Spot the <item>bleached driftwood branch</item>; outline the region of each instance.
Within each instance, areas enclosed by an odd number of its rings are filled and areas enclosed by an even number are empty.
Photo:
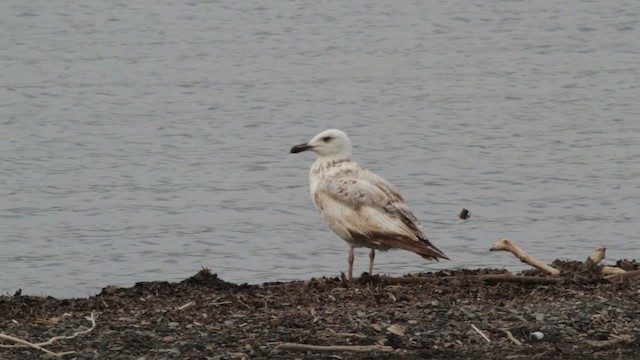
[[[522,346],[523,345],[521,341],[520,341],[516,338],[513,335],[509,330],[504,330],[505,334],[506,334],[508,339],[518,346]]]
[[[611,335],[612,338],[607,340],[584,340],[587,344],[593,347],[603,348],[608,347],[622,343],[626,343],[630,344],[634,342],[634,337],[629,335],[625,335],[619,336],[615,335]]]
[[[468,278],[475,279],[482,281],[494,283],[501,282],[508,282],[528,284],[556,284],[564,280],[560,278],[546,277],[531,276],[508,274],[496,274],[474,275],[468,276]]]
[[[51,351],[44,348],[44,346],[50,345],[54,342],[58,340],[63,340],[72,339],[80,335],[88,333],[94,330],[96,326],[96,322],[94,313],[92,312],[90,317],[84,317],[92,323],[91,327],[88,329],[76,332],[72,335],[64,336],[55,336],[44,342],[38,343],[34,343],[8,335],[0,333],[0,339],[8,340],[17,344],[14,345],[0,345],[0,348],[7,348],[30,347],[36,349],[45,353],[51,356],[57,357],[61,357],[65,355],[73,354],[73,351],[68,352],[56,353]]]
[[[610,281],[620,281],[625,279],[632,280],[640,280],[640,270],[625,271],[619,268],[614,268],[622,270],[622,272],[615,273],[611,275],[605,276],[606,279]]]
[[[529,255],[511,241],[506,239],[502,239],[491,246],[490,251],[498,251],[502,250],[511,252],[522,261],[540,270],[552,275],[559,275],[560,271],[553,267],[543,263]],[[604,275],[606,279],[611,281],[623,279],[640,280],[640,273],[637,271],[626,271],[618,267],[610,266],[602,266],[600,273]],[[600,245],[587,259],[583,265],[583,270],[592,270],[605,258],[606,247]],[[484,275],[488,277],[493,275]]]
[[[606,247],[604,246],[600,246],[590,255],[589,260],[596,265],[602,260],[605,258]]]
[[[502,274],[492,274],[470,275],[455,275],[451,276],[434,278],[430,277],[381,277],[382,282],[386,285],[425,284],[443,280],[450,281],[470,280],[479,282],[483,281],[492,283],[507,282],[531,284],[554,284],[564,281],[560,278],[545,277],[518,275],[516,275],[509,273]]]
[[[601,270],[601,273],[604,275],[608,275],[623,274],[627,272],[625,270],[618,267],[610,266],[603,266]]]
[[[393,348],[389,346],[377,345],[336,345],[326,346],[314,345],[291,343],[282,343],[275,347],[274,350],[287,350],[305,352],[309,351],[314,352],[373,352],[377,351],[384,352],[392,352]]]
[[[483,333],[480,329],[475,326],[476,325],[471,324],[472,329],[478,333],[481,337],[489,343],[491,342],[491,341],[487,335]]]
[[[25,347],[29,347],[43,352],[51,356],[57,357],[61,357],[61,355],[44,348],[44,347],[38,345],[25,340],[8,335],[0,333],[0,339],[7,340],[18,344],[20,345],[0,345],[0,347],[4,348]]]
[[[559,275],[561,271],[544,263],[530,256],[514,243],[512,241],[505,239],[501,239],[490,247],[489,251],[508,251],[517,257],[522,261],[542,271],[552,275]]]
[[[193,306],[196,304],[194,301],[190,301],[185,304],[177,308],[178,311],[181,311]]]
[[[605,257],[606,247],[602,246],[600,246],[587,258],[583,264],[583,270],[591,270],[595,268],[604,258]]]

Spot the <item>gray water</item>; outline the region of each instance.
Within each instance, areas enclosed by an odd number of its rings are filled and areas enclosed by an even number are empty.
[[[531,254],[548,262],[556,258],[583,259],[598,245],[606,244],[608,259],[640,258],[640,4],[635,0],[608,2],[578,1],[334,1],[322,2],[272,1],[82,1],[4,1],[0,6],[0,294],[23,288],[23,293],[66,297],[91,295],[110,284],[126,286],[144,280],[181,280],[207,266],[227,281],[255,283],[336,275],[346,270],[347,245],[326,228],[309,199],[307,171],[314,159],[313,153],[288,154],[289,148],[332,126],[351,134],[355,160],[393,182],[402,191],[432,241],[453,260],[433,264],[402,250],[378,254],[375,271],[394,275],[447,268],[494,266],[517,270],[523,266],[508,253],[488,253],[489,246],[503,236],[517,242]],[[367,250],[356,251],[356,274],[367,270]],[[473,216],[465,222],[456,217],[464,206]]]

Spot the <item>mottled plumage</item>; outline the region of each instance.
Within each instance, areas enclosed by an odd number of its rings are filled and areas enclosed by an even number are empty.
[[[307,143],[294,146],[290,152],[295,153],[308,150],[316,152],[319,156],[311,168],[309,176],[311,196],[323,219],[335,233],[350,244],[349,261],[349,278],[352,279],[353,247],[370,247],[370,274],[373,269],[374,249],[385,250],[398,248],[414,252],[428,260],[449,259],[426,238],[417,219],[406,205],[402,196],[391,183],[351,161],[351,142],[344,132],[331,128],[317,135]]]

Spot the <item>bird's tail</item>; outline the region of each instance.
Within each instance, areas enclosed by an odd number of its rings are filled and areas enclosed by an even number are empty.
[[[421,246],[419,251],[414,251],[419,255],[424,258],[428,260],[434,260],[439,261],[439,259],[443,259],[450,260],[445,254],[434,245],[424,236],[420,236],[418,237],[421,242],[423,246]]]

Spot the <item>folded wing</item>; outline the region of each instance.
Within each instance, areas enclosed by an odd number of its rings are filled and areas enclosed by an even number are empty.
[[[449,259],[424,236],[419,222],[404,202],[403,198],[395,187],[385,180],[354,163],[350,163],[330,170],[321,180],[314,195],[314,201],[326,222],[339,236],[355,245],[384,250],[394,248],[398,248],[414,252],[427,259],[437,260],[440,258]]]

